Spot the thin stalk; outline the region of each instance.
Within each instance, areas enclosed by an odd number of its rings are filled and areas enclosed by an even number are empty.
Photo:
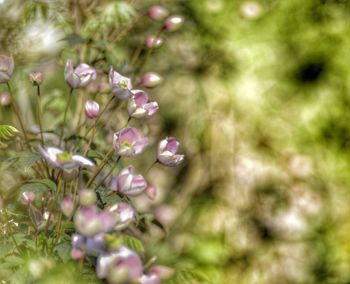
[[[158,163],[158,159],[152,163],[145,173],[146,174],[152,169],[154,165]]]
[[[70,91],[69,96],[65,110],[64,115],[62,127],[59,141],[59,145],[61,145],[62,140],[65,126],[66,123],[67,113],[71,103],[72,98],[73,88],[71,88]]]
[[[101,163],[100,164],[92,177],[88,182],[86,186],[88,188],[90,187],[96,178],[99,173],[103,170],[104,166],[108,163],[109,159],[113,156],[115,150],[112,148],[105,156]]]
[[[113,172],[114,170],[118,165],[121,158],[121,156],[119,156],[114,166],[112,166],[110,170],[107,174],[96,186],[94,190],[96,191],[107,179]]]
[[[93,126],[93,131],[88,143],[88,144],[85,150],[83,155],[84,155],[85,157],[88,152],[91,146],[93,140],[96,133],[97,128],[96,127],[96,121],[95,119]]]
[[[37,110],[38,122],[40,130],[41,145],[44,146],[44,140],[43,133],[42,120],[41,103],[41,96],[40,87],[41,86],[37,85]]]
[[[11,87],[8,81],[7,84],[6,82],[11,98],[11,106],[19,122],[21,129],[22,132],[26,143],[28,147],[29,149],[30,147],[30,146],[28,138],[25,130],[24,125],[19,112],[13,96]]]

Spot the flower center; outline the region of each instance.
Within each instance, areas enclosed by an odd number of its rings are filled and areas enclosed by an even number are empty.
[[[128,85],[126,81],[123,80],[118,83],[118,84],[121,88],[125,89],[128,89]]]
[[[72,154],[68,152],[64,151],[66,152],[63,152],[56,155],[58,156],[56,156],[59,162],[62,163],[66,163],[71,161],[72,159]]]
[[[119,144],[122,144],[120,145],[127,148],[131,148],[132,146],[132,144],[128,141],[123,141]]]

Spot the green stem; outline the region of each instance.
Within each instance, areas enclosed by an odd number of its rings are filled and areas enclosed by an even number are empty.
[[[90,138],[87,146],[85,150],[83,155],[86,156],[86,154],[87,154],[89,150],[93,140],[96,133],[96,121],[95,119],[93,126],[93,132]]]
[[[24,125],[19,112],[13,96],[11,87],[10,86],[9,82],[6,83],[11,97],[11,106],[19,122],[21,129],[22,132],[26,143],[28,147],[29,149],[30,147],[30,146],[28,138],[25,130]]]
[[[86,186],[88,188],[90,187],[96,178],[99,173],[103,170],[104,166],[108,163],[109,159],[113,156],[115,150],[112,148],[106,155],[98,167],[93,176],[88,182]]]
[[[44,145],[43,128],[42,124],[42,120],[41,103],[41,96],[40,87],[41,86],[37,85],[37,110],[38,122],[40,130],[41,144],[43,147]]]
[[[60,146],[62,141],[65,125],[66,123],[67,113],[71,103],[73,90],[75,89],[71,88],[70,91],[69,96],[65,110],[64,115],[62,127],[60,137],[59,144]]]
[[[96,186],[94,190],[96,191],[107,179],[113,172],[114,170],[118,165],[121,158],[121,156],[119,156],[114,166],[112,166],[110,170],[107,174]]]

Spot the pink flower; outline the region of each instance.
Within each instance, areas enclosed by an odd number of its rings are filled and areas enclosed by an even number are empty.
[[[149,100],[148,96],[144,91],[140,90],[134,90],[131,92],[135,95],[129,99],[127,110],[128,109],[129,116],[135,118],[140,118],[149,117],[156,113],[156,112],[159,108],[158,103],[156,102],[149,102]]]
[[[12,57],[9,57],[4,55],[0,55],[0,84],[5,83],[6,83],[11,79],[14,69],[14,61]]]
[[[167,138],[163,140],[159,143],[158,152],[158,162],[159,162],[164,165],[169,167],[173,167],[177,166],[183,161],[184,157],[184,155],[176,154],[178,150],[179,146],[179,142],[173,137],[167,137]]]
[[[114,251],[100,255],[97,260],[96,273],[99,278],[107,278],[109,283],[128,283],[132,281],[137,279],[142,276],[143,268],[143,264],[140,258],[137,253],[127,247],[123,246],[118,249]]]
[[[29,75],[30,80],[34,86],[38,86],[42,83],[43,79],[43,73],[41,72],[31,72]]]
[[[100,107],[98,103],[97,102],[92,100],[87,100],[85,104],[85,113],[87,117],[91,119],[95,119],[98,116]]]
[[[66,64],[64,73],[64,77],[69,86],[73,89],[79,88],[83,88],[89,85],[89,83],[96,79],[96,70],[88,65],[84,63],[83,63],[79,65],[74,69],[73,65],[72,60],[68,59]]]
[[[110,68],[109,77],[109,83],[113,94],[120,99],[125,100],[129,99],[132,95],[131,88],[132,90],[132,84],[130,79],[126,77],[123,76],[117,72],[113,70],[113,67]]]
[[[117,151],[119,155],[124,156],[132,156],[137,155],[143,152],[145,148],[148,144],[148,138],[144,136],[144,135],[139,129],[135,128],[124,128],[114,134],[114,136],[113,141],[115,150]]]
[[[136,196],[142,193],[147,187],[147,183],[143,176],[139,174],[135,174],[134,170],[135,169],[131,166],[128,167],[123,169],[120,173],[118,177],[112,180],[112,185],[111,183],[112,190],[116,191],[129,196]]]
[[[114,205],[108,208],[107,210],[112,213],[117,215],[118,216],[118,220],[114,227],[114,230],[122,230],[128,227],[132,222],[135,218],[135,213],[133,208],[127,203],[122,202]]]

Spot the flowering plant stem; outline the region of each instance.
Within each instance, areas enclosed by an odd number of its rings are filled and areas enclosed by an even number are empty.
[[[72,98],[73,88],[71,88],[70,91],[67,103],[64,114],[63,122],[61,132],[59,141],[59,145],[61,145],[64,131],[65,125],[66,123],[67,113],[71,103]]]
[[[21,129],[22,132],[26,143],[29,149],[30,149],[30,144],[25,130],[23,122],[20,115],[15,101],[12,92],[12,90],[9,83],[8,82],[6,83],[9,91],[9,93],[11,97],[11,106],[19,122]]]
[[[107,179],[113,172],[118,165],[121,158],[121,157],[120,155],[117,159],[116,163],[112,166],[110,170],[104,178],[98,183],[94,189],[96,191]]]
[[[38,122],[40,130],[41,145],[44,146],[43,128],[42,124],[42,120],[41,103],[41,96],[40,87],[41,86],[37,85],[37,110]]]
[[[86,156],[91,146],[93,140],[96,133],[97,127],[96,129],[96,124],[97,120],[95,120],[93,124],[93,131],[88,143],[88,144],[85,150],[83,155]]]
[[[103,170],[104,166],[108,163],[109,159],[113,156],[115,150],[112,148],[105,156],[96,170],[93,176],[91,177],[86,186],[88,188],[90,187],[96,178],[99,173]]]

